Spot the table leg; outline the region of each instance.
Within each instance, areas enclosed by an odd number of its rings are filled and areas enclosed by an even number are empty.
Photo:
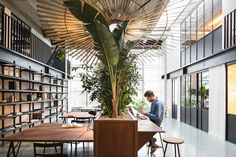
[[[77,157],[77,142],[75,142],[75,157]]]
[[[19,142],[18,141],[17,148],[16,156],[18,156],[19,150],[20,150],[21,142]]]
[[[63,123],[66,123],[66,118],[63,118]]]
[[[160,132],[159,135],[160,139],[163,152],[164,154],[164,147],[162,137]]]
[[[10,153],[12,148],[12,143],[11,141],[8,149],[7,156],[8,157],[10,157]]]
[[[10,144],[8,150],[7,157],[11,157],[11,155],[14,157],[16,157],[15,149],[14,144],[14,142],[10,142]]]
[[[73,147],[72,142],[70,144],[71,148],[70,153],[70,157],[72,157],[72,151]]]

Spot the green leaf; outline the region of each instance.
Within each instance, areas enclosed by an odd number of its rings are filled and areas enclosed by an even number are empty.
[[[94,22],[94,20],[98,20],[104,24],[108,29],[109,25],[105,17],[98,11],[90,5],[87,3],[83,1],[79,0],[64,0],[64,2],[65,6],[69,9],[72,14],[81,21],[88,24],[90,23],[90,24]]]
[[[113,30],[113,35],[118,44],[120,49],[123,47],[124,43],[124,34],[128,24],[128,21],[122,21],[124,22],[120,22],[116,25],[118,26]]]
[[[110,31],[104,24],[99,21],[95,20],[94,22],[96,27],[99,38],[94,41],[100,41],[101,51],[106,57],[107,63],[111,66],[117,65],[119,61],[119,52],[120,54],[119,48],[115,39],[113,35]]]

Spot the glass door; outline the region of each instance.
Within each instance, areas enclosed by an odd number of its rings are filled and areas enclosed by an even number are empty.
[[[173,79],[172,82],[172,93],[173,91],[172,96],[172,118],[177,119],[177,115],[178,101],[178,95],[179,91],[178,86],[178,79],[176,78],[177,79]]]
[[[232,64],[234,65],[229,65],[227,68],[227,122],[226,126],[227,128],[226,139],[231,142],[236,143],[236,133],[235,135],[236,129],[236,64]]]
[[[197,120],[198,122],[197,115],[198,111],[197,104],[197,74],[192,74],[191,77],[191,88],[190,92],[191,96],[191,125],[195,127],[197,127]]]
[[[198,110],[200,117],[198,119],[200,120],[199,124],[201,124],[199,128],[204,131],[208,132],[209,126],[209,72],[207,71],[205,72],[199,73],[199,75],[201,82],[199,82],[199,90],[198,88],[199,94],[199,110]]]
[[[186,94],[185,87],[185,83],[186,79],[185,81],[185,76],[182,76],[181,79],[181,88],[180,86],[181,90],[181,97],[180,112],[180,119],[182,122],[186,122],[185,106],[185,100]]]

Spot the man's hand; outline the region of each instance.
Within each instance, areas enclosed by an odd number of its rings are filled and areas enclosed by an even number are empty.
[[[146,113],[142,110],[144,109],[140,110],[140,113],[144,115],[146,115]]]

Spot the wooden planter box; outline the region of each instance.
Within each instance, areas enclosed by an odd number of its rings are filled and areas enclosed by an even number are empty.
[[[130,119],[130,120],[105,119],[104,119],[96,119],[94,125],[94,147],[95,157],[137,157],[138,139],[138,122],[139,121]]]

